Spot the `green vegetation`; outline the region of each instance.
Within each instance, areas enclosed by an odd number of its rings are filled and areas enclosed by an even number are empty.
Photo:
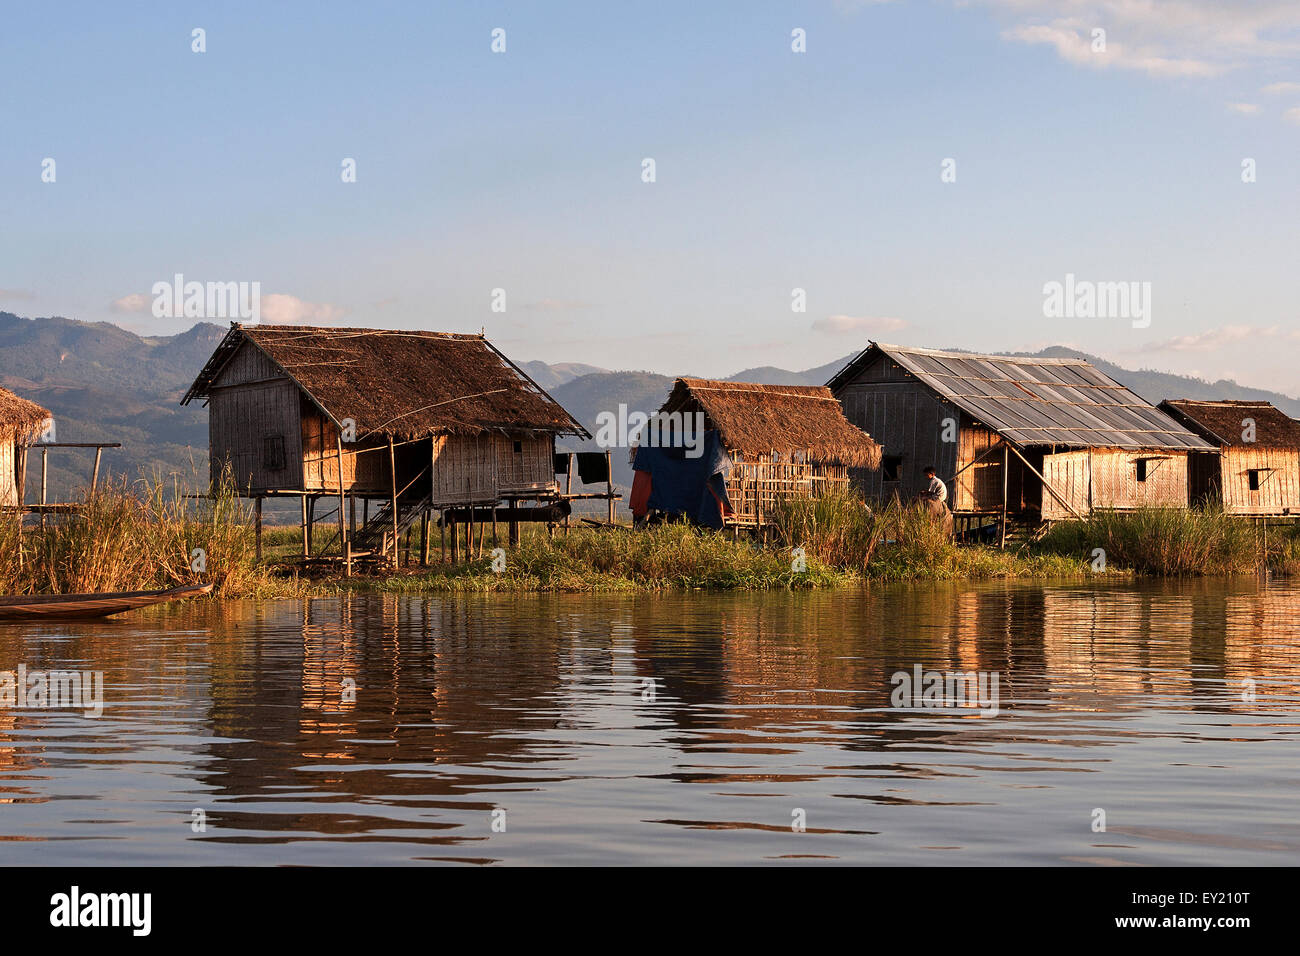
[[[251,508],[236,498],[227,484],[213,498],[189,499],[180,485],[157,480],[110,485],[82,498],[80,515],[47,515],[43,528],[29,515],[20,546],[17,519],[0,521],[0,593],[71,593],[159,589],[200,581],[214,583],[214,593],[221,596],[279,596],[303,590],[294,583],[275,578],[269,568],[256,563]],[[196,548],[202,552],[202,573],[193,569]]]
[[[857,586],[872,581],[948,579],[1092,577],[1094,548],[1105,549],[1107,574],[1199,575],[1250,572],[1262,561],[1264,535],[1256,525],[1215,511],[1146,510],[1097,513],[1088,520],[1058,523],[1040,541],[999,548],[953,544],[927,512],[895,503],[875,511],[847,492],[786,502],[775,511],[767,542],[672,523],[640,530],[579,527],[549,535],[544,527],[524,525],[520,545],[506,549],[504,570],[493,571],[490,542],[484,542],[483,557],[467,563],[442,563],[435,537],[430,568],[406,567],[385,576],[300,578],[283,570],[284,559],[297,555],[302,535],[298,527],[266,528],[263,563],[256,562],[252,510],[224,485],[213,498],[188,499],[182,486],[156,480],[111,486],[86,499],[80,516],[50,516],[43,529],[29,516],[19,561],[17,521],[0,521],[0,591],[7,593],[111,591],[169,587],[198,580],[211,581],[219,597],[269,597],[371,590],[392,592],[605,591],[692,589],[807,589]],[[1300,526],[1270,526],[1266,560],[1276,573],[1300,574]],[[205,566],[200,574],[190,568],[195,549],[203,549]],[[316,545],[322,548],[335,532],[318,527]]]
[[[1192,509],[1149,508],[1125,512],[1097,511],[1084,521],[1065,522],[1054,526],[1039,544],[1040,551],[1064,555],[1088,555],[1098,548],[1104,549],[1106,562],[1143,573],[1174,576],[1245,573],[1255,569],[1265,562],[1276,572],[1290,574],[1300,570],[1300,529],[1293,525],[1275,525],[1270,531],[1265,555],[1263,531],[1252,522],[1224,514],[1220,508]]]

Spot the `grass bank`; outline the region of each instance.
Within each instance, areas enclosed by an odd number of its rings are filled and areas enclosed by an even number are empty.
[[[43,530],[29,516],[19,558],[17,521],[0,522],[0,589],[4,594],[159,589],[197,580],[211,581],[222,597],[271,597],[344,592],[631,591],[687,589],[808,589],[858,586],[866,582],[953,579],[1094,577],[1097,549],[1105,553],[1105,574],[1210,575],[1253,571],[1264,553],[1262,533],[1252,524],[1213,511],[1144,510],[1125,513],[1097,513],[1088,520],[1059,523],[1041,540],[1022,547],[959,546],[951,543],[927,513],[895,504],[874,511],[847,493],[787,502],[776,512],[767,544],[678,524],[637,530],[579,527],[550,537],[543,527],[525,525],[520,545],[506,549],[503,569],[494,570],[489,544],[482,559],[466,564],[441,564],[435,542],[432,567],[403,569],[384,577],[299,579],[272,565],[297,553],[302,538],[297,527],[266,529],[263,562],[256,561],[252,509],[224,487],[212,498],[190,499],[181,485],[154,480],[111,486],[85,499],[81,516],[50,518]],[[1300,573],[1300,534],[1295,527],[1274,526],[1268,535],[1267,562],[1275,572]]]
[[[252,509],[223,485],[212,498],[187,498],[188,489],[177,481],[153,480],[111,484],[81,498],[81,514],[48,516],[43,527],[30,515],[20,536],[16,517],[0,521],[0,594],[71,593],[160,589],[201,581],[213,583],[218,596],[266,596],[305,593],[305,586],[276,576],[270,568],[256,562]]]
[[[1218,507],[1191,510],[1152,508],[1125,512],[1095,512],[1086,520],[1056,524],[1037,546],[1041,552],[1065,555],[1091,555],[1101,548],[1107,565],[1113,564],[1142,573],[1169,576],[1185,576],[1247,573],[1263,565],[1280,574],[1296,574],[1300,569],[1300,529],[1293,525],[1276,524],[1266,532],[1251,521],[1227,516]]]

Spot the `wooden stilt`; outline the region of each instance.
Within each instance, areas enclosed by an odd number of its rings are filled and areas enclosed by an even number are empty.
[[[610,497],[608,499],[608,523],[612,525],[615,521],[616,511],[615,507],[614,492],[614,486],[612,478],[612,462],[611,451],[607,449],[606,454],[607,476],[607,492]]]
[[[102,454],[102,447],[97,446],[92,471],[90,491],[93,496],[96,493],[98,472],[99,471]]]
[[[430,557],[430,543],[429,539],[430,527],[430,513],[428,507],[422,510],[421,523],[421,557],[420,564],[423,568],[428,566]]]
[[[301,511],[302,558],[306,558],[309,554],[307,511],[307,497],[304,493],[300,499]]]
[[[263,516],[263,496],[258,496],[255,500],[255,557],[258,562],[262,561],[263,548],[262,550]]]
[[[565,493],[567,497],[572,491],[572,484],[573,472],[575,461],[575,454],[571,452],[568,455]],[[569,535],[570,519],[569,515],[565,515],[564,520],[564,535]]]
[[[1003,479],[1000,535],[999,548],[1005,549],[1006,540],[1008,504],[1009,458],[1008,446],[1004,444]]]
[[[42,461],[41,480],[40,503],[43,506],[47,504],[47,487],[48,465],[48,448],[42,448],[41,463]],[[43,509],[41,516],[41,524],[42,532],[46,527],[47,518]]]
[[[395,449],[393,436],[389,435],[388,440],[388,446],[390,470],[390,482],[391,494],[390,498],[392,522],[393,556],[393,568],[398,567],[398,551],[399,541],[398,522],[399,518],[398,511],[397,482],[395,459]]]
[[[345,564],[345,576],[350,577],[351,573],[351,542],[348,536],[345,511],[344,472],[344,458],[341,431],[336,437],[338,472],[338,522],[341,545]]]

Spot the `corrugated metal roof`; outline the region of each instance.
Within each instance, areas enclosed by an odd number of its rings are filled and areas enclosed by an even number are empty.
[[[829,384],[834,392],[847,383],[878,349],[947,401],[952,402],[975,419],[1021,446],[1048,445],[1158,449],[1208,450],[1214,447],[1165,413],[1081,359],[1049,359],[950,352],[873,343],[834,377]]]

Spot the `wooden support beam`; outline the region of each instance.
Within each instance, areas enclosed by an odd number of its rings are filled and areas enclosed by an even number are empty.
[[[93,496],[96,493],[98,472],[100,467],[102,452],[102,446],[97,446],[92,471],[90,491]]]
[[[399,543],[398,520],[398,503],[397,480],[395,461],[395,449],[393,436],[389,435],[388,444],[390,471],[391,505],[393,552],[392,558],[394,570],[398,565],[398,551]]]
[[[309,533],[307,496],[305,493],[301,496],[301,521],[302,543],[302,556],[305,560],[310,554]]]
[[[258,562],[262,561],[263,506],[263,498],[259,495],[255,500],[255,557]]]
[[[612,525],[614,523],[616,514],[614,492],[614,486],[612,478],[612,462],[611,451],[607,448],[606,453],[607,477],[607,491],[610,496],[608,503],[608,523]]]
[[[350,577],[351,573],[351,543],[347,533],[346,519],[344,503],[344,464],[343,445],[340,431],[336,436],[336,442],[338,466],[338,520],[340,540],[345,564],[345,576]]]
[[[569,452],[567,458],[567,468],[565,492],[566,496],[572,493],[572,483],[573,471],[575,463],[575,453]],[[566,537],[569,533],[570,523],[569,516],[566,515],[564,521],[564,533]]]
[[[1044,488],[1050,492],[1070,513],[1080,520],[1086,520],[1049,484],[1045,478],[1024,456],[1018,449],[1008,443],[1007,447],[1019,457],[1034,475],[1038,477],[1042,483]]]
[[[1002,498],[999,548],[1005,549],[1007,524],[1008,506],[1009,460],[1008,445],[1003,441],[1004,460],[1002,466]]]

